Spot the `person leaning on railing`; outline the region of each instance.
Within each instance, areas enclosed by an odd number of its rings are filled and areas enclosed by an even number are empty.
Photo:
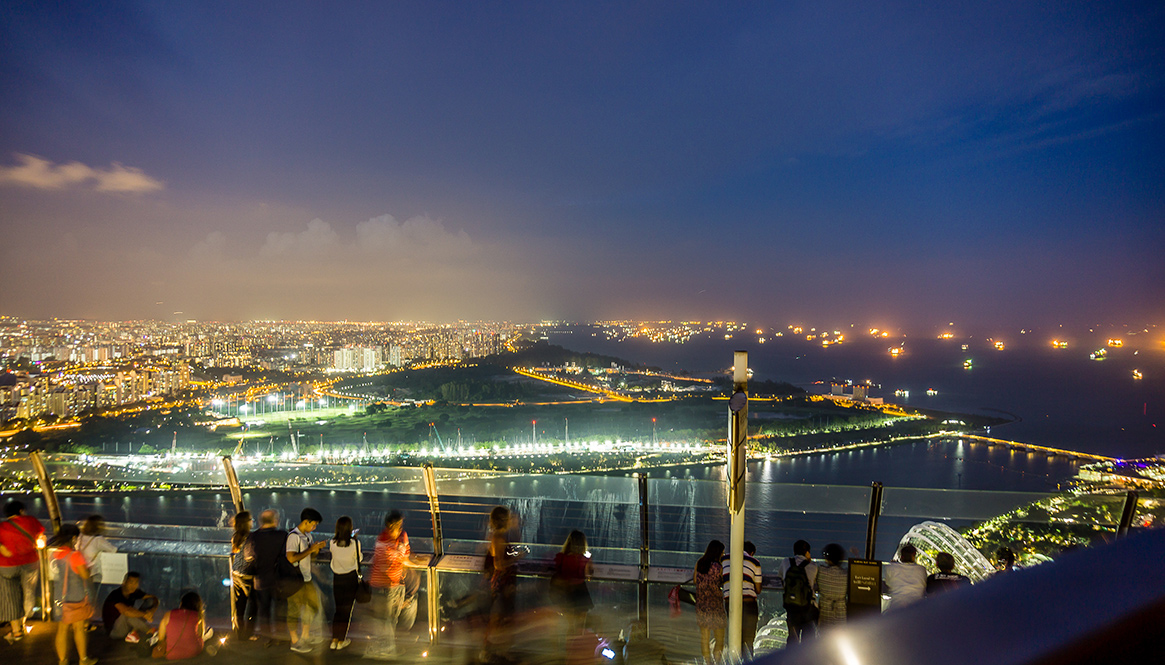
[[[391,659],[401,654],[396,645],[396,626],[405,607],[406,590],[404,583],[405,567],[411,555],[411,548],[408,536],[403,528],[404,516],[395,509],[386,516],[383,530],[377,538],[369,578],[372,594],[372,613],[375,621],[372,639],[365,653],[365,658],[376,659]]]

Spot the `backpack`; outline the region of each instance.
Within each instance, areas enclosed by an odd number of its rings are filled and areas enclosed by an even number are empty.
[[[811,561],[807,560],[798,565],[792,557],[784,579],[783,604],[787,607],[806,607],[811,605],[814,595],[805,569]]]

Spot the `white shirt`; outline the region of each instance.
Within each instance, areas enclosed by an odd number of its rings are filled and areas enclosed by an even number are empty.
[[[94,581],[102,581],[99,554],[116,552],[117,548],[113,545],[102,535],[80,535],[77,542],[77,549],[83,556],[89,568]]]
[[[330,542],[331,560],[331,569],[334,574],[347,574],[356,571],[361,557],[360,547],[358,542],[354,536],[347,546],[341,546],[334,540]]]
[[[302,533],[297,527],[289,533],[286,543],[286,552],[300,553],[308,549],[312,543],[311,535]],[[312,580],[311,567],[311,556],[306,556],[300,560],[297,564],[305,582],[309,582]]]
[[[889,609],[903,607],[923,598],[925,594],[927,573],[926,569],[921,565],[914,563],[891,562],[882,567],[882,575],[883,583],[890,596]]]

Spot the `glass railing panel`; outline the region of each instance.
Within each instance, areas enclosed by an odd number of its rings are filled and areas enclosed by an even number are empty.
[[[745,486],[745,510],[769,510],[849,514],[864,514],[868,513],[870,486],[852,486],[754,482]],[[648,503],[652,505],[727,509],[727,488],[725,482],[717,481],[674,478],[670,479],[651,479],[648,483]]]
[[[1005,514],[1023,506],[1054,496],[1047,493],[963,490],[886,487],[884,491],[881,515],[889,517],[906,517],[945,520],[983,520]]]
[[[511,537],[516,541],[544,543],[563,543],[571,531],[576,529],[585,533],[589,545],[594,548],[638,548],[640,544],[640,525],[638,503],[621,503],[610,501],[591,501],[543,497],[445,496],[439,501],[445,538],[453,540],[485,540],[489,535],[489,513],[499,504],[509,508],[516,518],[515,530]]]
[[[862,548],[865,538],[866,514],[844,514],[795,510],[773,510],[745,509],[745,538],[756,545],[758,554],[768,556],[791,556],[793,543],[803,539],[809,541],[816,552],[828,542],[838,542],[848,550],[852,547]],[[652,505],[650,543],[653,554],[659,550],[703,552],[713,538],[728,544],[730,532],[730,518],[725,508],[696,507],[668,505]]]

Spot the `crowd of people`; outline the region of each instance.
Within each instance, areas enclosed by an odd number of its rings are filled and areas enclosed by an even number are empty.
[[[846,550],[838,543],[829,543],[820,553],[820,564],[813,559],[811,544],[799,539],[793,545],[791,557],[783,558],[778,566],[777,576],[782,582],[782,607],[784,611],[788,645],[797,644],[847,622],[848,575]],[[693,570],[694,601],[702,655],[705,661],[722,660],[726,641],[731,560],[722,541],[712,540]],[[916,562],[917,550],[913,545],[903,544],[893,561],[882,566],[882,590],[889,598],[888,609],[897,609],[931,596],[971,584],[971,579],[956,572],[953,554],[939,551],[935,556],[936,573],[929,574],[926,568]],[[744,545],[743,564],[741,642],[745,657],[752,657],[758,621],[758,599],[763,577],[755,546],[747,541]],[[1008,548],[1001,548],[997,554],[1001,572],[1014,569],[1015,556]]]
[[[50,540],[41,521],[25,513],[25,506],[19,501],[10,501],[4,507],[5,520],[0,523],[0,622],[6,642],[14,643],[24,638],[39,596],[40,550],[47,548],[52,591],[51,616],[56,625],[54,648],[61,665],[68,665],[71,651],[75,650],[81,665],[93,665],[98,661],[89,655],[88,634],[99,627],[94,622],[102,578],[100,554],[116,552],[116,548],[103,536],[105,521],[98,515],[89,516],[79,524],[62,524]],[[191,658],[203,652],[206,640],[214,633],[206,625],[202,599],[196,591],[187,591],[181,597],[178,607],[163,613],[156,629],[152,626],[159,604],[158,598],[141,589],[141,573],[128,570],[117,586],[106,595],[100,613],[102,627],[110,638],[145,644],[155,656],[171,660]]]
[[[257,526],[247,510],[236,514],[231,542],[231,605],[237,639],[307,653],[320,649],[345,650],[353,643],[350,634],[356,604],[368,603],[366,659],[389,660],[403,654],[397,643],[398,631],[410,631],[416,618],[420,579],[411,561],[412,552],[402,513],[390,510],[385,516],[368,565],[351,516],[339,516],[327,541],[314,536],[324,517],[311,507],[303,509],[291,530],[281,529],[279,513],[269,509],[259,513]],[[39,549],[49,547],[56,654],[63,665],[74,648],[82,665],[96,663],[88,651],[88,636],[97,617],[109,638],[143,646],[159,659],[184,660],[215,648],[200,595],[192,589],[182,592],[177,607],[161,613],[159,599],[145,590],[141,573],[130,571],[105,595],[99,618],[96,611],[102,579],[102,554],[117,550],[104,536],[105,521],[96,514],[77,524],[64,524],[47,543],[45,527],[17,501],[7,503],[0,529],[0,631],[9,643],[22,639],[39,593]],[[777,568],[790,646],[846,623],[848,599],[847,551],[837,543],[826,544],[815,562],[809,542],[799,539]],[[508,508],[497,506],[488,517],[488,537],[475,611],[483,626],[480,662],[507,662],[514,631],[520,551],[509,542],[517,519]],[[561,617],[564,649],[585,654],[594,644],[586,617],[595,606],[587,582],[595,572],[584,532],[573,530],[556,555],[546,590]],[[701,652],[706,663],[724,659],[732,562],[721,540],[712,540],[691,571]],[[955,558],[947,552],[936,553],[936,574],[918,564],[916,547],[906,543],[882,569],[882,588],[892,610],[971,583],[955,570]],[[742,655],[750,658],[758,625],[763,574],[753,543],[745,542],[742,563]],[[624,659],[628,665],[667,664],[665,647],[647,637],[646,626],[637,621],[625,630]],[[327,549],[331,599],[325,598],[318,579],[321,566],[316,556]],[[1014,554],[1002,549],[997,555],[1005,571],[1014,566]],[[330,626],[324,614],[331,607]]]

